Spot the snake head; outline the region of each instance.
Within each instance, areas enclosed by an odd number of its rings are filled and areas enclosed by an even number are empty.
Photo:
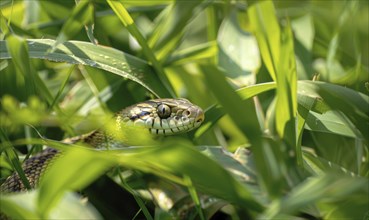
[[[150,100],[127,107],[119,113],[119,123],[123,122],[127,125],[134,125],[134,126],[147,128],[151,134],[164,135],[171,135],[186,132],[199,127],[204,120],[204,113],[201,108],[193,104],[186,99],[171,99],[156,99]]]

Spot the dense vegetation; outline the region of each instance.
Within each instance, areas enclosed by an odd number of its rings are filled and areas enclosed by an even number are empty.
[[[2,0],[1,4],[0,79],[0,160],[2,181],[15,170],[21,175],[23,171],[20,167],[23,160],[42,150],[44,144],[65,151],[44,176],[38,188],[30,193],[1,194],[0,211],[14,218],[113,219],[171,219],[175,218],[196,219],[340,219],[366,219],[369,215],[369,161],[368,141],[369,137],[368,28],[368,1],[105,1],[67,1],[63,0],[43,1],[18,1]],[[57,141],[103,127],[107,129],[112,128],[107,121],[113,113],[131,104],[156,97],[184,97],[206,110],[205,121],[200,128],[188,134],[157,140],[142,147],[95,151],[80,145],[66,145]],[[142,136],[133,132],[126,134],[125,141],[136,140]]]

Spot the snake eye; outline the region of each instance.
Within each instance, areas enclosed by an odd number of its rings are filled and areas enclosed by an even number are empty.
[[[171,114],[171,110],[169,106],[162,104],[160,104],[157,108],[157,112],[160,118],[164,119],[168,118]]]

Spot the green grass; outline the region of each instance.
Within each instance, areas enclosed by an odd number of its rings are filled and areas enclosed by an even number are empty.
[[[221,213],[231,219],[364,219],[368,216],[369,196],[368,186],[369,166],[369,122],[368,3],[361,1],[266,1],[257,2],[225,1],[81,1],[77,4],[73,1],[5,1],[1,2],[0,65],[0,172],[1,182],[14,171],[19,173],[26,186],[27,181],[20,166],[25,159],[42,150],[43,144],[65,151],[43,177],[39,187],[29,193],[1,194],[0,211],[16,219],[34,218],[63,219],[172,219],[181,216],[185,219],[208,219]],[[134,147],[97,151],[86,146],[62,144],[59,140],[88,132],[97,128],[114,129],[110,119],[113,113],[134,103],[157,97],[185,97],[206,110],[204,123],[200,128],[187,134],[158,140],[149,140],[136,130],[127,130],[119,137]]]

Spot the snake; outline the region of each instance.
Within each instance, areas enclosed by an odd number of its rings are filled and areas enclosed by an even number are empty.
[[[147,131],[150,135],[157,136],[164,136],[173,135],[190,131],[200,126],[204,119],[204,111],[198,106],[193,104],[186,99],[180,98],[176,99],[166,98],[149,100],[127,107],[115,114],[115,124],[117,128],[127,128],[131,127],[140,128]],[[43,174],[52,163],[62,152],[56,148],[46,147],[46,149],[25,160],[22,164],[22,168],[29,183],[32,188],[36,188]],[[99,129],[86,134],[64,140],[63,142],[70,144],[79,142],[87,144],[94,148],[102,148],[108,146],[120,145],[119,140],[115,138],[113,134],[109,134],[101,129]],[[0,187],[0,192],[6,193],[28,191],[22,182],[17,172],[13,172]]]

